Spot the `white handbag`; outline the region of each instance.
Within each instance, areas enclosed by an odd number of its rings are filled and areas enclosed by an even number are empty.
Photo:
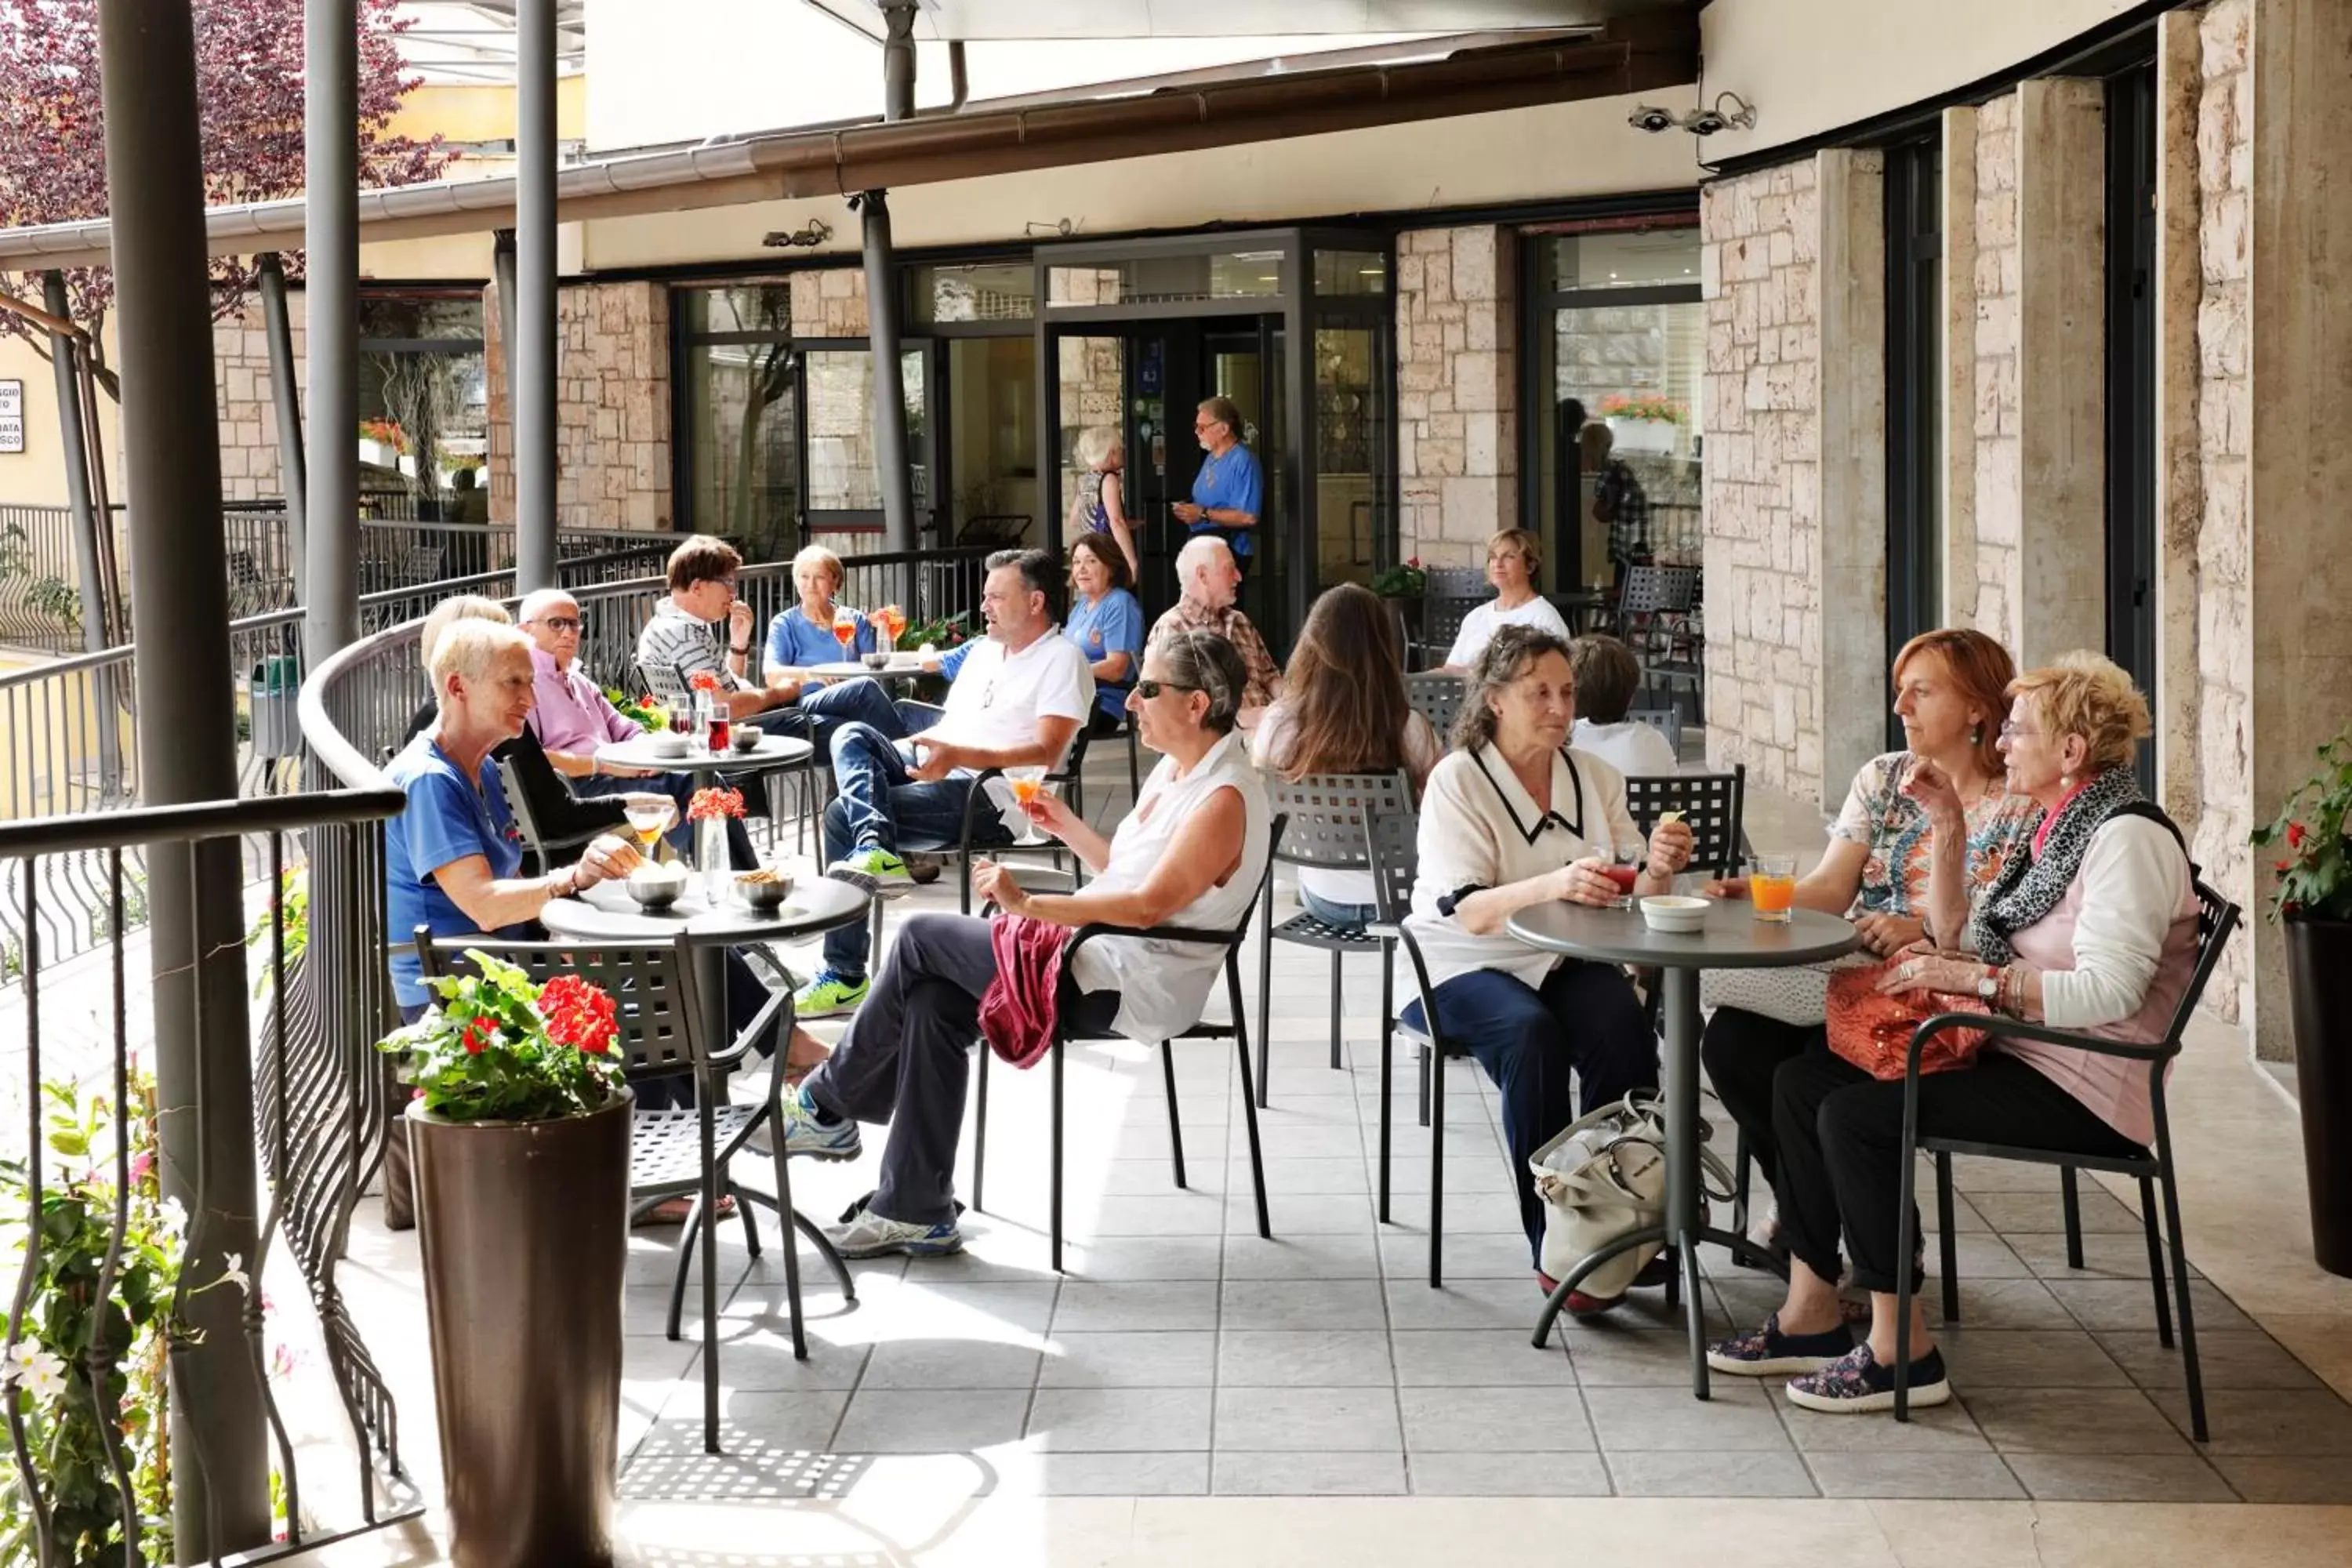
[[[1554,1279],[1566,1279],[1585,1257],[1628,1233],[1663,1225],[1667,1184],[1664,1109],[1658,1096],[1639,1092],[1579,1119],[1529,1157],[1536,1191],[1548,1208],[1541,1250],[1542,1271]],[[1587,1294],[1607,1299],[1622,1293],[1662,1248],[1660,1242],[1644,1242],[1616,1256],[1586,1275],[1579,1288]],[[1706,1143],[1714,1125],[1702,1120],[1700,1157],[1703,1186],[1710,1174],[1716,1181],[1715,1196],[1730,1192],[1728,1169]]]
[[[1882,962],[1865,950],[1841,958],[1807,965],[1780,968],[1702,970],[1700,976],[1700,1005],[1706,1013],[1726,1006],[1755,1014],[1791,1026],[1813,1026],[1824,1023],[1828,975],[1836,970]]]

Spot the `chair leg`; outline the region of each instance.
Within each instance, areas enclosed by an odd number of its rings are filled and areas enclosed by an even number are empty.
[[[1948,1324],[1959,1323],[1961,1313],[1958,1289],[1951,1161],[1948,1153],[1938,1152],[1936,1156],[1938,1219],[1939,1265],[1944,1321]]]
[[[1162,1041],[1161,1053],[1171,1137],[1174,1185],[1183,1190],[1187,1185],[1173,1059],[1173,1041]]]
[[[743,1224],[748,1256],[755,1260],[762,1256],[762,1248],[753,1206],[749,1200],[737,1194],[732,1184],[722,1171],[721,1190],[736,1199],[738,1214]]]
[[[2067,1263],[2071,1269],[2079,1270],[2085,1267],[2082,1245],[2078,1173],[2076,1167],[2062,1166],[2062,1203],[2064,1219]]]
[[[1241,1029],[1236,1027],[1237,1063],[1251,1162],[1258,1236],[1271,1240],[1270,1218],[1257,1112],[1259,1101],[1252,1092],[1249,1045]],[[1235,1005],[1240,1003],[1237,971],[1234,984]]]
[[[698,1209],[689,1214],[687,1224],[682,1227],[678,1264],[673,1281],[665,1330],[666,1338],[674,1342],[681,1341],[683,1305],[688,1279],[692,1269],[700,1235],[699,1214]]]
[[[715,1131],[715,1085],[709,1072],[698,1072],[697,1097],[700,1135],[701,1183],[697,1221],[688,1222],[701,1231],[700,1286],[703,1340],[704,1447],[706,1454],[719,1454],[719,1418],[720,1389],[717,1354],[719,1304],[716,1265],[719,1188]],[[800,1338],[799,1319],[795,1316],[795,1359],[806,1359],[805,1342]]]
[[[985,1148],[988,1114],[991,1048],[983,1039],[978,1047],[977,1078],[974,1130],[971,1207],[974,1212],[984,1212],[984,1188]]]
[[[1416,1064],[1419,1124],[1424,1127],[1431,1125],[1431,1068],[1432,1054],[1428,1047],[1424,1045],[1417,1047],[1417,1060]]]
[[[2158,1106],[2158,1151],[2163,1171],[2157,1179],[2161,1189],[2165,1225],[2169,1238],[2173,1278],[2193,1438],[2202,1444],[2210,1438],[2193,1315],[2184,1237],[2179,1215],[2177,1179],[2159,1093]]]
[[[2170,1349],[2174,1342],[2162,1248],[2156,1213],[2157,1197],[2152,1178],[2144,1175],[2139,1179],[2140,1195],[2159,1342],[2163,1348]]]
[[[1065,1082],[1064,1043],[1057,1031],[1050,1048],[1051,1092],[1050,1096],[1049,1210],[1050,1260],[1052,1270],[1058,1275],[1063,1271],[1063,1193]]]
[[[1344,1005],[1342,959],[1341,952],[1335,949],[1330,955],[1330,1010],[1329,1068],[1334,1070],[1344,1070],[1342,1014]]]
[[[1442,1288],[1442,1228],[1444,1143],[1444,1140],[1443,1050],[1434,1047],[1427,1052],[1427,1090],[1431,1135],[1431,1183],[1430,1186],[1428,1274],[1431,1289]]]
[[[808,1360],[798,1241],[786,1151],[783,1146],[783,1121],[780,1108],[772,1111],[770,1122],[772,1155],[780,1221],[780,1248],[782,1253],[786,1291],[795,1360]],[[820,1232],[820,1244],[835,1268],[839,1271],[846,1299],[854,1300],[846,1268]],[[716,1358],[717,1345],[715,1338],[704,1345],[704,1355]],[[748,1214],[751,1205],[747,1199],[739,1199],[739,1205]]]
[[[1735,1144],[1733,1192],[1733,1232],[1743,1238],[1742,1247],[1734,1251],[1733,1261],[1736,1266],[1748,1267],[1751,1255],[1744,1246],[1744,1240],[1750,1231],[1750,1184],[1752,1157],[1747,1134],[1744,1131],[1738,1134]]]
[[[1270,1072],[1270,1008],[1272,935],[1273,921],[1271,882],[1269,878],[1262,907],[1259,936],[1260,985],[1257,1014],[1257,1077],[1255,1103],[1261,1108],[1266,1106]],[[1236,1026],[1241,1022],[1237,1013]]]
[[[1393,1013],[1393,982],[1391,944],[1383,941],[1381,947],[1381,1031],[1380,1058],[1377,1221],[1381,1224],[1391,1223],[1392,1066],[1394,1034]]]
[[[1916,1154],[1907,1124],[1902,1148],[1906,1162],[1902,1168],[1898,1203],[1898,1232],[1895,1256],[1898,1273],[1895,1363],[1893,1368],[1895,1421],[1907,1423],[1909,1415],[1910,1321],[1917,1279],[1909,1261],[1917,1235],[1914,1194],[1916,1173]],[[1939,1215],[1948,1210],[1948,1184],[1944,1180],[1945,1156],[1937,1155]],[[1944,1287],[1949,1303],[1953,1289],[1948,1268]],[[1943,1235],[1949,1237],[1948,1219]]]

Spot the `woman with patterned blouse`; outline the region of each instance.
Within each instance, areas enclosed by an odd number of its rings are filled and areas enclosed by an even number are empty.
[[[1859,771],[1820,864],[1796,887],[1795,902],[1801,907],[1852,916],[1870,952],[1884,958],[1921,939],[1934,858],[1928,812],[1904,789],[1922,760],[1932,761],[1956,784],[1969,827],[1968,877],[1979,891],[1992,885],[2011,854],[2029,842],[2042,811],[2029,797],[2006,792],[1997,735],[2015,667],[2006,649],[1974,629],[1945,629],[1924,634],[1905,646],[1894,662],[1895,711],[1903,724],[1907,749],[1873,758]],[[1771,1097],[1775,1072],[1823,1031],[1820,1019],[1796,1025],[1733,1006],[1719,1006],[1707,1025],[1701,1049],[1708,1077],[1769,1179],[1778,1182]],[[1717,895],[1745,896],[1745,879],[1712,885]]]

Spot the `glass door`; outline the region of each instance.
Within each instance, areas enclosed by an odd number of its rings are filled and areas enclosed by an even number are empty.
[[[1318,591],[1345,582],[1368,585],[1381,565],[1391,531],[1387,457],[1393,427],[1388,399],[1388,327],[1382,318],[1327,313],[1318,314],[1315,332],[1313,386],[1315,507],[1315,582]]]
[[[1289,453],[1283,389],[1285,335],[1274,317],[1261,317],[1251,322],[1204,322],[1202,365],[1204,392],[1172,413],[1189,439],[1192,405],[1208,396],[1224,396],[1237,406],[1244,422],[1240,437],[1260,466],[1264,499],[1252,538],[1240,604],[1272,648],[1288,645],[1287,606],[1281,588],[1297,561],[1285,494]],[[1194,441],[1184,465],[1186,496],[1205,456]]]

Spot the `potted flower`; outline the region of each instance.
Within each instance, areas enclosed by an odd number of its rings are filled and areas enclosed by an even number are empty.
[[[689,801],[688,818],[694,829],[697,868],[704,874],[707,895],[715,903],[723,899],[730,868],[727,831],[729,819],[740,819],[746,814],[742,791],[733,788],[706,787],[697,790]]]
[[[453,1560],[467,1568],[609,1563],[622,1363],[622,1293],[627,1232],[632,1097],[623,1082],[614,1002],[603,989],[573,974],[535,984],[522,968],[470,950],[467,973],[428,981],[438,1004],[420,1020],[388,1036],[378,1047],[401,1058],[400,1078],[415,1090],[407,1109]]]
[[[1420,637],[1423,623],[1423,602],[1427,587],[1427,573],[1417,556],[1381,571],[1373,578],[1370,587],[1376,595],[1397,602],[1397,609],[1408,641]]]
[[[1680,401],[1660,395],[1613,395],[1602,399],[1598,412],[1612,432],[1613,450],[1618,453],[1669,453],[1675,448],[1680,428],[1687,423],[1687,410]]]
[[[2347,837],[2352,808],[2352,731],[2319,749],[2320,771],[2288,797],[2276,821],[2252,835],[2254,845],[2278,851],[2270,918],[2284,926],[2315,1260],[2326,1270],[2352,1277],[2352,837]]]

